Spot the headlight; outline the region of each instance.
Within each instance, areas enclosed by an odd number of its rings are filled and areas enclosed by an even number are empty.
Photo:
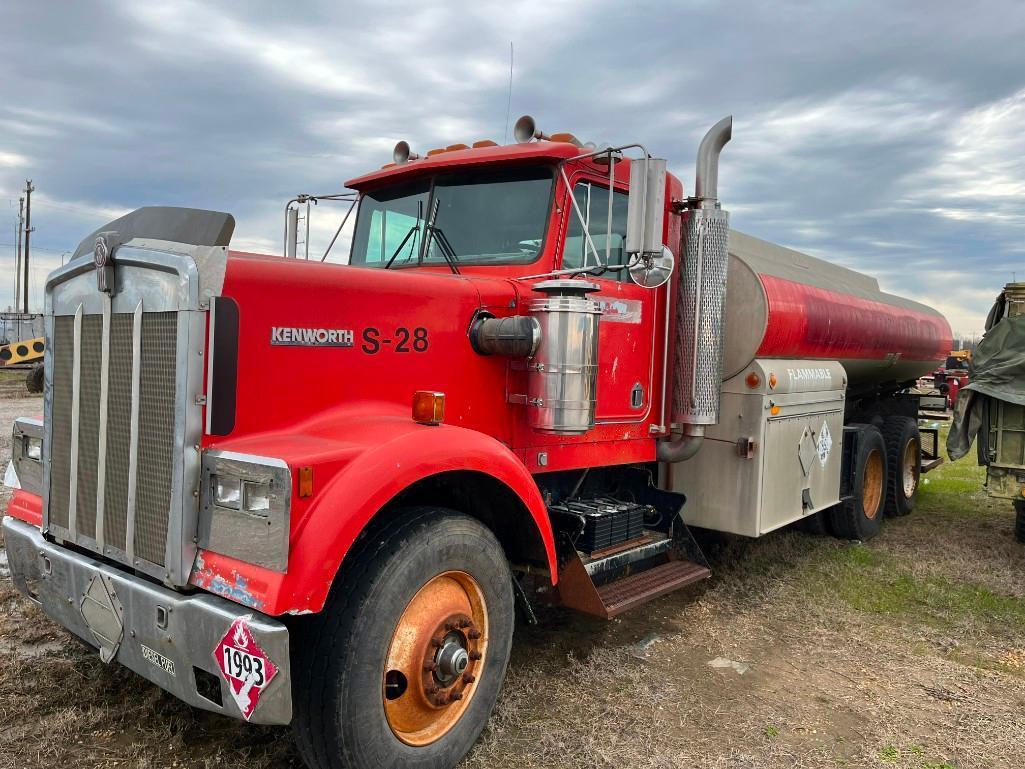
[[[42,447],[42,439],[37,437],[26,436],[23,436],[22,452],[24,457],[37,461],[41,461]]]
[[[266,512],[271,508],[272,486],[271,482],[257,482],[247,481],[243,483],[243,509],[249,512]]]
[[[199,547],[250,563],[284,572],[287,568],[292,490],[291,472],[287,464],[280,459],[216,450],[203,451],[203,501],[199,521]]]
[[[274,492],[272,480],[245,480],[240,477],[223,474],[219,474],[211,477],[211,481],[214,504],[221,507],[255,513],[265,513],[271,509]]]
[[[234,477],[222,475],[212,476],[213,500],[216,505],[233,509],[240,509],[241,499],[241,486],[242,480],[238,477]]]

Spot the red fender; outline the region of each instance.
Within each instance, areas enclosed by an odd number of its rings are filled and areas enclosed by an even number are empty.
[[[6,512],[10,516],[18,519],[37,527],[42,527],[42,497],[19,488],[14,490]]]
[[[554,581],[557,570],[553,531],[538,486],[520,459],[507,446],[480,432],[449,425],[424,426],[405,419],[387,417],[350,423],[344,432],[359,438],[330,442],[336,451],[328,451],[325,439],[263,435],[242,441],[218,443],[217,448],[278,457],[290,464],[295,479],[298,466],[314,465],[315,490],[308,506],[299,504],[305,501],[293,498],[293,517],[287,574],[283,574],[208,551],[201,551],[190,580],[193,585],[215,592],[271,615],[317,612],[322,608],[344,555],[375,514],[407,487],[427,477],[450,471],[478,471],[504,484],[518,496],[532,516],[546,551],[549,569]]]

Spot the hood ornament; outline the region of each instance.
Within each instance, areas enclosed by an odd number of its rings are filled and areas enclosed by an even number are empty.
[[[113,253],[104,236],[98,236],[95,241],[93,256],[97,279],[97,289],[111,296],[114,286],[114,266]]]

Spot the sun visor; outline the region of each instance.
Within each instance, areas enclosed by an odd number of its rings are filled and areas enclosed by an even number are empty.
[[[117,243],[124,243],[135,238],[170,241],[194,246],[228,246],[235,226],[235,221],[232,215],[222,212],[178,207],[152,206],[137,209],[102,226],[80,242],[72,259],[93,254],[96,239],[100,234],[117,232]]]

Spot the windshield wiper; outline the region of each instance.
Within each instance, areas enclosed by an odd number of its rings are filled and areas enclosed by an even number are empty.
[[[411,226],[402,240],[385,265],[384,269],[389,269],[399,253],[412,235],[419,230],[420,222],[422,218],[422,212],[423,202],[418,200],[418,210],[416,223]],[[409,255],[406,260],[407,262],[412,257],[412,246]],[[385,234],[382,231],[382,239]]]
[[[435,198],[434,207],[425,229],[425,235],[423,239],[419,262],[422,264],[436,236],[440,251],[454,274],[460,274],[457,264],[458,258],[446,235],[435,223],[439,212],[440,198]]]

